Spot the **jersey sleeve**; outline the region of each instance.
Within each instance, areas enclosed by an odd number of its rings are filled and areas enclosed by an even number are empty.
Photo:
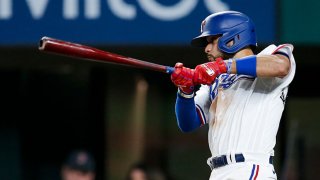
[[[292,81],[295,75],[296,67],[295,59],[294,58],[293,53],[293,49],[294,49],[293,45],[289,44],[284,44],[277,46],[277,48],[271,53],[274,54],[280,54],[284,55],[288,57],[290,61],[290,68],[289,72],[285,77],[281,78],[277,78],[278,84],[279,82],[279,87],[277,88],[283,88],[289,86],[289,85]]]
[[[210,95],[210,86],[205,85],[201,85],[200,89],[196,92],[195,101],[196,109],[197,113],[200,118],[202,125],[207,124],[209,119],[210,119],[209,114],[209,109],[211,104]]]

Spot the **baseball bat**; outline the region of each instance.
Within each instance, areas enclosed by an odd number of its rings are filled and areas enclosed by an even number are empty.
[[[88,46],[56,39],[48,37],[42,37],[39,43],[39,50],[42,51],[61,55],[88,60],[100,62],[111,63],[122,65],[126,65],[131,66],[137,68],[149,69],[150,70],[162,72],[170,74],[174,71],[173,67],[161,65],[129,57],[127,57],[117,54],[102,50]]]

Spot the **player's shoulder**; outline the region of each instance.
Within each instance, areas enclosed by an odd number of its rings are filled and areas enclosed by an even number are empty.
[[[293,45],[289,43],[284,43],[286,44],[280,44],[278,45],[272,44],[268,46],[259,53],[260,54],[264,54],[262,55],[269,54],[274,54],[276,52],[285,50],[286,51],[292,52],[294,48],[294,46]]]
[[[275,52],[279,51],[280,50],[286,49],[292,52],[294,48],[295,47],[291,44],[287,43],[286,44],[282,44],[278,45],[274,51]]]

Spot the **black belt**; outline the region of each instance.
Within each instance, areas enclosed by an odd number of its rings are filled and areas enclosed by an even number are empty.
[[[212,169],[224,166],[229,164],[227,160],[227,155],[221,155],[223,156],[216,157],[211,159],[210,161],[210,165],[211,169]],[[235,154],[235,159],[236,163],[241,162],[245,162],[245,159],[243,154]],[[273,156],[270,156],[269,161],[270,164],[273,164]],[[231,155],[229,155],[230,157],[231,160]]]

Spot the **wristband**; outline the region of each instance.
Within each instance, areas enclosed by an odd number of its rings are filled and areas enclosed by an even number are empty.
[[[256,55],[250,55],[252,56],[243,57],[245,58],[236,59],[236,66],[237,74],[241,74],[248,75],[255,77],[257,76],[256,73]]]
[[[228,59],[226,64],[227,68],[227,73],[230,74],[231,72],[231,67],[233,60],[231,57],[230,59]]]
[[[186,98],[188,98],[189,99],[194,97],[194,92],[191,93],[193,94],[187,94],[181,91],[179,87],[178,90],[178,94],[183,97]]]

